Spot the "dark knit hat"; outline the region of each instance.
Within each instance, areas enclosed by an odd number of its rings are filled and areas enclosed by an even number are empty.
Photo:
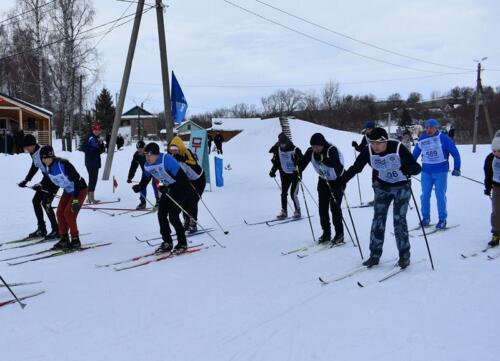
[[[27,134],[26,136],[25,134],[23,141],[23,145],[24,147],[29,146],[36,145],[37,143],[36,138],[31,134]]]
[[[365,129],[374,129],[375,127],[375,122],[371,120],[367,121],[365,125]]]
[[[150,143],[149,143],[145,146],[144,151],[146,154],[159,155],[160,153],[160,149],[157,143],[152,142]]]
[[[49,145],[45,146],[43,146],[40,150],[40,158],[51,158],[55,157],[55,155],[53,147]]]
[[[317,133],[313,134],[310,140],[310,145],[326,145],[328,144],[324,136],[320,133]]]
[[[287,144],[291,141],[290,140],[287,135],[283,132],[279,134],[278,139],[278,143],[281,144]]]
[[[141,140],[139,140],[136,144],[136,148],[138,149],[140,148],[144,148],[145,146],[145,142]]]
[[[374,128],[367,136],[370,141],[373,142],[386,142],[388,139],[388,135],[385,129],[381,128]]]

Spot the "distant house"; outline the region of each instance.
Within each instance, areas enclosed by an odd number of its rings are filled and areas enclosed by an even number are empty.
[[[209,133],[214,138],[217,133],[221,133],[225,142],[229,141],[232,138],[239,134],[243,129],[247,129],[257,122],[263,122],[262,118],[212,118],[212,125],[211,129],[207,129]]]
[[[186,141],[189,140],[191,133],[192,130],[199,129],[205,129],[193,121],[189,120],[188,120],[181,123],[174,129],[174,133],[178,133],[176,134],[182,139]]]
[[[135,106],[123,114],[121,118],[121,126],[125,127],[129,126],[132,138],[153,137],[159,136],[161,127],[160,128],[160,124],[159,117],[147,111],[143,108],[139,106]]]
[[[24,134],[30,134],[34,135],[39,143],[45,145],[52,145],[51,132],[51,121],[53,113],[45,109],[17,98],[0,93],[0,130],[6,131],[14,137],[18,132],[23,131]]]

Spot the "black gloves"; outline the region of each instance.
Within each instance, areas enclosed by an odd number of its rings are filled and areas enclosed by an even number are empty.
[[[357,148],[359,147],[358,143],[356,141],[352,141],[352,147]]]
[[[131,179],[127,179],[127,183],[132,183],[132,180]]]
[[[271,170],[269,174],[269,175],[271,178],[275,178],[276,176],[276,172],[272,170]]]
[[[141,190],[141,186],[139,184],[135,184],[137,185],[132,186],[132,190],[136,193],[140,192]]]
[[[487,190],[489,189],[485,189],[484,192],[485,195],[491,197],[491,189]]]
[[[34,185],[33,185],[32,189],[36,191],[38,191],[42,190],[42,185],[38,183]]]
[[[22,188],[26,187],[26,184],[29,182],[26,180],[21,181],[18,185],[18,186]]]
[[[161,193],[169,193],[169,187],[165,185],[164,186],[163,184],[159,186],[158,189]]]

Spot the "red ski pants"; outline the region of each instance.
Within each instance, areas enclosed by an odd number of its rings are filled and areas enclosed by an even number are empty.
[[[79,236],[77,224],[77,217],[78,213],[74,213],[71,207],[73,197],[67,193],[63,193],[58,205],[57,210],[57,218],[59,230],[59,234],[62,236],[67,234],[69,229],[71,237]],[[79,193],[79,198],[80,205],[83,205],[88,192],[87,189],[81,189]]]

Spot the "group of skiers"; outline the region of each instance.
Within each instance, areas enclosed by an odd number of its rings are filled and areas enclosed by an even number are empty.
[[[352,145],[359,154],[351,167],[346,168],[342,153],[336,146],[328,142],[321,133],[313,134],[310,140],[310,148],[303,154],[284,133],[279,134],[277,143],[270,149],[272,168],[269,175],[274,178],[279,170],[281,181],[281,211],[276,218],[281,219],[287,218],[287,195],[289,188],[295,211],[292,217],[301,218],[300,204],[297,195],[303,172],[310,162],[318,175],[318,202],[321,228],[323,232],[317,241],[321,243],[331,242],[332,246],[344,243],[344,229],[342,209],[342,202],[347,183],[368,164],[372,169],[372,186],[374,190],[374,212],[370,234],[370,257],[362,263],[369,268],[378,264],[382,253],[387,215],[390,204],[393,202],[394,231],[399,254],[399,267],[406,268],[410,263],[410,244],[406,216],[412,194],[410,178],[421,173],[421,208],[422,212],[421,227],[428,227],[434,225],[436,230],[446,230],[448,215],[446,201],[447,180],[450,165],[449,156],[453,158],[452,176],[460,176],[461,161],[459,152],[452,139],[439,130],[439,121],[429,118],[425,123],[425,132],[420,136],[412,154],[411,148],[399,141],[390,139],[385,129],[378,127],[371,121],[367,122],[361,144],[353,140]],[[485,194],[493,197],[493,209],[491,218],[493,238],[488,245],[492,247],[498,245],[500,240],[500,133],[492,142],[492,153],[485,160]],[[431,224],[430,199],[433,188],[437,200],[438,218],[436,224]],[[332,239],[329,211],[331,212],[335,235]],[[416,161],[422,155],[422,166]]]

